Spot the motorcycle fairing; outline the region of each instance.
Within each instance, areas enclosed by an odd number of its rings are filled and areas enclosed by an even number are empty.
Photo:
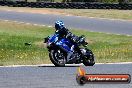
[[[69,52],[70,50],[71,52],[71,48],[70,47],[74,44],[70,43],[71,42],[67,39],[66,38],[62,39],[55,44],[63,48],[61,49],[65,49],[64,50]]]

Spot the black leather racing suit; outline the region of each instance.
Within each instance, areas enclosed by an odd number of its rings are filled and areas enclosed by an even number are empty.
[[[59,34],[59,40],[63,38],[68,38],[71,42],[76,43],[77,43],[77,42],[79,38],[79,37],[71,33],[68,29],[64,27],[65,28],[63,28],[60,30],[56,30],[55,33],[58,34]]]
[[[78,41],[79,37],[78,39],[78,36],[73,35],[69,30],[64,27],[64,28],[60,30],[56,30],[55,33],[58,34],[59,34],[59,36],[58,40],[63,39],[61,38],[66,38],[70,40],[73,44],[72,46],[69,46],[71,51],[68,51],[64,49],[66,51],[67,53],[67,61],[72,60],[69,58],[73,55],[74,49],[74,44],[78,42],[75,41]],[[63,47],[62,48],[61,46],[59,47],[63,49]]]

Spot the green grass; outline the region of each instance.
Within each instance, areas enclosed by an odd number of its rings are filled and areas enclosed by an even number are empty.
[[[41,47],[43,46],[42,44],[43,38],[49,35],[53,32],[51,29],[43,27],[39,27],[30,25],[30,26],[19,24],[9,22],[9,23],[4,22],[0,22],[0,54],[0,65],[4,65],[21,64],[35,64],[50,63],[49,59],[48,58],[48,53],[46,49],[47,48]],[[25,46],[25,44],[23,44],[27,42],[33,43],[32,44],[31,46]]]
[[[38,64],[51,63],[48,56],[48,52],[44,44],[43,43],[43,38],[54,33],[54,32],[53,28],[44,27],[29,25],[13,23],[14,22],[8,22],[0,21],[0,65],[9,65],[34,64]],[[79,30],[71,30],[74,34],[79,35],[86,35],[86,39],[89,43],[89,46],[88,46],[94,53],[96,57],[96,62],[121,62],[132,61],[132,36],[119,35],[107,34],[103,33],[91,32]],[[25,46],[25,44],[23,44],[27,42],[33,44],[30,46]]]

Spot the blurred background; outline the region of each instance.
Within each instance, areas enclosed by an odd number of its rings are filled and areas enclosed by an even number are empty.
[[[0,0],[1,1],[20,1],[33,2],[95,2],[108,3],[132,3],[132,0]]]

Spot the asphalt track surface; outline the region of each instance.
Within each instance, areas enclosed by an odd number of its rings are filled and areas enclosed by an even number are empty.
[[[44,66],[39,66],[41,67],[33,66],[28,67],[24,66],[26,67],[0,67],[0,88],[132,88],[132,82],[128,84],[86,84],[83,86],[78,85],[76,81],[76,77],[77,69],[79,67],[73,66],[66,67],[62,67]],[[90,74],[111,74],[128,74],[132,75],[132,64],[97,64],[92,67],[84,67],[87,73]]]
[[[13,67],[0,67],[0,88],[132,88],[132,83],[128,84],[86,84],[83,86],[78,85],[76,82],[76,78],[77,68],[79,67],[72,65],[74,66],[64,67],[44,66],[33,66]],[[64,21],[67,26],[67,27],[74,28],[83,29],[93,31],[111,33],[128,35],[132,35],[132,22],[130,21],[109,20],[103,19],[88,18],[84,17],[66,16],[59,15],[43,14],[36,14],[28,13],[14,12],[4,11],[0,11],[0,19],[6,20],[10,20],[23,22],[36,24],[47,25],[53,25],[53,22],[60,19]],[[128,74],[132,75],[132,64],[97,64],[92,67],[85,67],[86,71],[91,74],[93,73],[96,74],[96,73],[103,74],[111,73],[112,74]]]
[[[83,29],[91,31],[101,32],[117,34],[130,35],[132,35],[132,21],[128,21],[114,20],[103,19],[93,18],[82,17],[72,16],[55,15],[49,14],[41,14],[29,13],[21,12],[5,11],[0,11],[0,19],[9,20],[24,22],[29,23],[45,25],[51,25],[53,26],[55,21],[58,20],[63,20],[68,28],[72,28]]]

